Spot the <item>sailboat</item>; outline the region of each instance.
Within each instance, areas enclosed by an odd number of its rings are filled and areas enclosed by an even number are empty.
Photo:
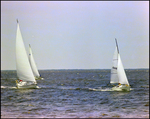
[[[39,79],[43,79],[39,73],[34,59],[32,51],[30,44],[29,45],[29,59],[30,65],[32,69],[34,76],[36,80]]]
[[[20,29],[18,19],[17,20],[17,26],[16,41],[16,64],[17,76],[18,80],[16,80],[16,84],[17,88],[22,89],[31,88],[35,88],[39,87],[37,85],[36,79],[35,81],[34,75],[31,68],[28,58],[25,48],[23,40]]]
[[[112,86],[112,90],[117,91],[130,91],[130,86],[125,72],[124,69],[121,59],[118,46],[117,41],[117,39],[115,39],[116,43],[116,46],[115,51],[113,57],[113,65],[111,69],[111,76],[110,83],[112,84],[119,83],[119,84],[113,87]]]

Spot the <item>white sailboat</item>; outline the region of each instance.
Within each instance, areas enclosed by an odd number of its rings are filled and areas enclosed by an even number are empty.
[[[35,79],[43,79],[40,75],[37,68],[33,55],[32,50],[30,44],[29,45],[29,60],[33,73],[35,77]]]
[[[110,82],[111,84],[115,83],[119,83],[120,84],[112,88],[112,90],[117,91],[130,91],[130,86],[124,70],[124,69],[121,59],[119,52],[117,41],[115,38],[116,42],[116,47],[113,58],[113,65],[111,71],[111,77]]]
[[[35,79],[30,65],[27,54],[25,48],[21,33],[19,26],[19,23],[17,19],[17,26],[16,41],[16,64],[17,74],[18,80],[16,80],[16,84],[17,88],[37,88],[37,83]]]

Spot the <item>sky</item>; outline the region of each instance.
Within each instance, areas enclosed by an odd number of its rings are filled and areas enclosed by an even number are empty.
[[[16,52],[15,54],[16,36],[17,24],[16,19],[18,19],[20,27],[27,54],[29,53],[29,43],[31,46],[32,50],[37,67],[39,70],[50,69],[111,69],[112,65],[112,60],[114,51],[116,46],[115,41],[115,37],[118,42],[119,50],[122,62],[125,69],[136,68],[149,68],[149,1],[1,1],[1,70],[16,70]]]

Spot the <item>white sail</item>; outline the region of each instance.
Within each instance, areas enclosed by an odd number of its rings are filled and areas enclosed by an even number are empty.
[[[129,83],[126,76],[122,62],[120,56],[120,54],[118,54],[118,67],[117,71],[119,79],[119,83],[121,84],[125,84],[129,85]]]
[[[19,23],[17,23],[17,27],[16,42],[16,63],[17,75],[20,80],[27,81],[31,81],[36,82],[36,81],[33,74],[31,67],[29,63],[28,57],[26,52],[24,44],[21,33],[19,26]]]
[[[31,46],[29,44],[29,60],[33,73],[35,77],[39,77],[40,75],[37,69],[37,66],[36,66],[34,58],[32,52]]]
[[[118,62],[118,54],[117,47],[116,47],[113,57],[113,63],[111,71],[111,76],[110,83],[119,83],[119,81],[117,72]]]

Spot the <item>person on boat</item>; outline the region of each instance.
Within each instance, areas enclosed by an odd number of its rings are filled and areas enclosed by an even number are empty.
[[[120,83],[117,85],[122,85]]]
[[[20,79],[18,79],[18,82],[22,82],[22,80]]]

